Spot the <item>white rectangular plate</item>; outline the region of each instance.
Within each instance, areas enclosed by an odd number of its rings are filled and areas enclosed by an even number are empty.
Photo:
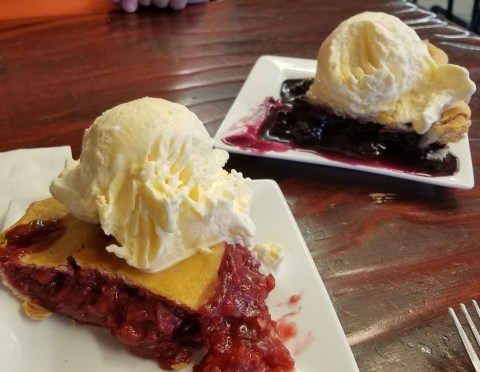
[[[251,182],[254,193],[252,205],[252,217],[257,227],[257,232],[253,243],[262,243],[273,242],[280,243],[285,249],[285,256],[276,274],[276,287],[267,300],[273,318],[277,320],[283,318],[297,327],[297,334],[286,343],[296,361],[296,371],[301,372],[343,372],[358,371],[356,363],[332,304],[311,256],[287,204],[277,184],[270,180],[255,180]],[[2,362],[1,371],[18,372],[32,371],[39,372],[97,372],[104,371],[127,372],[157,372],[161,370],[155,362],[134,356],[112,337],[95,327],[75,326],[61,316],[53,316],[43,321],[32,321],[22,314],[19,301],[3,287],[0,291],[0,301],[2,308],[0,315],[0,358]],[[18,219],[32,200],[28,199],[19,199],[11,202],[7,215],[7,221],[12,223]],[[301,300],[293,303],[289,302],[291,295],[298,295]],[[190,367],[183,371],[192,371]]]
[[[267,97],[279,98],[281,84],[288,79],[295,79],[310,78],[315,75],[316,61],[312,60],[272,56],[263,56],[258,59],[214,138],[215,147],[224,149],[230,152],[235,153],[310,163],[356,170],[400,178],[447,187],[467,189],[474,187],[474,177],[468,136],[459,142],[451,145],[449,151],[459,159],[459,171],[451,176],[433,177],[423,176],[375,166],[357,165],[328,159],[312,152],[295,149],[283,152],[269,151],[262,152],[226,144],[223,139],[241,129],[242,120],[251,115],[257,110]]]

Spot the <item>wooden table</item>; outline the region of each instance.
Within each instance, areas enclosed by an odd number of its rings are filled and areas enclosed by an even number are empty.
[[[287,0],[241,0],[216,2],[190,7],[182,12],[146,11],[131,15],[116,11],[110,14],[0,22],[0,151],[28,147],[71,145],[76,158],[79,154],[83,131],[104,110],[122,102],[145,96],[161,97],[186,105],[197,114],[213,136],[257,58],[264,54],[315,58],[320,43],[341,20],[364,10],[383,11],[397,15],[416,29],[420,36],[443,48],[453,62],[467,67],[474,82],[480,84],[480,38],[447,23],[407,2],[375,0],[351,1],[304,0],[295,2]],[[273,178],[280,184],[325,283],[361,371],[473,370],[447,313],[447,307],[480,296],[480,186],[466,191],[438,187],[386,177],[306,164],[232,155],[228,164],[252,178]],[[470,143],[476,175],[476,183],[480,185],[480,97],[479,93],[472,98],[473,125],[470,131]]]

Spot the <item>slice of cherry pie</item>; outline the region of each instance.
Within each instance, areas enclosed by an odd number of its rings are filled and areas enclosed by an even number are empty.
[[[34,319],[42,319],[53,313],[64,315],[82,324],[89,324],[104,328],[139,356],[155,359],[163,369],[179,369],[189,365],[193,351],[203,349],[207,351],[201,362],[193,367],[193,371],[293,371],[294,362],[278,335],[276,324],[271,318],[265,299],[276,283],[272,275],[263,275],[259,270],[259,263],[249,250],[242,246],[220,245],[213,248],[211,254],[198,254],[181,262],[170,268],[156,273],[145,273],[129,266],[124,261],[103,249],[113,241],[111,237],[105,236],[100,226],[83,222],[68,214],[63,205],[52,199],[46,199],[32,204],[24,215],[15,225],[0,236],[0,273],[5,285],[22,299],[25,313]]]

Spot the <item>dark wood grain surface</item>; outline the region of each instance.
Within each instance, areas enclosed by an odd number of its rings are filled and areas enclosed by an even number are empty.
[[[145,11],[135,14],[114,13],[99,15],[0,22],[0,151],[20,148],[71,145],[76,158],[79,154],[83,132],[100,113],[119,103],[145,96],[161,97],[186,105],[198,115],[213,136],[257,58],[265,54],[314,58],[323,39],[343,19],[364,10],[384,11],[398,16],[409,23],[419,34],[445,50],[453,62],[467,67],[476,84],[480,84],[480,38],[473,35],[403,1],[352,0],[257,0],[227,1],[188,7],[184,12]],[[469,371],[472,367],[447,315],[447,307],[480,297],[480,186],[467,190],[449,189],[385,177],[313,165],[233,155],[228,164],[251,178],[275,178],[285,195],[325,283],[361,371]],[[476,184],[480,184],[480,97],[478,93],[471,101],[473,120],[470,137]]]

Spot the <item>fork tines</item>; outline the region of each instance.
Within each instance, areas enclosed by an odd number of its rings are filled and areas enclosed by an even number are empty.
[[[449,306],[448,311],[453,320],[456,327],[459,335],[474,366],[476,371],[480,372],[480,360],[475,350],[463,328],[453,309]],[[480,335],[465,305],[460,303],[460,308],[465,317],[470,328],[476,341],[478,346],[480,347]],[[472,299],[472,303],[478,318],[480,319],[480,309],[477,301],[473,300]]]

